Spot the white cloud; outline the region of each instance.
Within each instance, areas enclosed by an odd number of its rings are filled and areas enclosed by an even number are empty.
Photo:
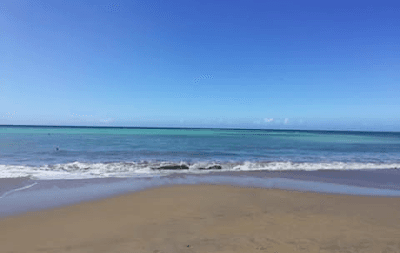
[[[284,124],[287,124],[289,122],[289,118],[285,118],[284,120]]]
[[[106,118],[108,119],[104,119],[100,120],[100,122],[107,123],[115,122],[114,121],[114,119],[112,118]]]
[[[265,118],[264,121],[268,123],[274,121],[274,119],[272,118]]]

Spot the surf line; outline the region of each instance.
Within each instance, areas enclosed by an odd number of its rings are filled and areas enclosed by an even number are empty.
[[[31,187],[32,187],[38,183],[36,182],[32,184],[24,187],[15,189],[7,192],[5,193],[1,196],[0,195],[0,199],[4,197],[13,192],[19,191],[30,188]]]

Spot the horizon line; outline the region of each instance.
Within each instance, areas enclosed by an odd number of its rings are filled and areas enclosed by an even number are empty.
[[[361,130],[324,130],[322,129],[315,130],[308,129],[310,130],[302,129],[304,130],[296,129],[278,129],[244,128],[227,128],[221,127],[223,128],[211,127],[143,127],[135,126],[137,127],[131,126],[85,126],[63,125],[8,125],[4,125],[0,124],[0,127],[43,127],[70,128],[115,128],[138,129],[209,129],[232,130],[253,130],[276,131],[307,131],[340,132],[368,132],[391,133],[400,133],[400,131],[376,131],[367,130],[369,131]]]

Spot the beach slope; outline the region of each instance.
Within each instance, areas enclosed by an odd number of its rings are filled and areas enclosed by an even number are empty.
[[[272,189],[248,188],[220,185],[181,185],[160,187],[115,197],[49,210],[8,217],[0,219],[0,252],[8,253],[27,252],[126,252],[139,253],[144,252],[159,253],[200,252],[335,252],[400,252],[400,198],[337,195],[316,193],[307,193]]]

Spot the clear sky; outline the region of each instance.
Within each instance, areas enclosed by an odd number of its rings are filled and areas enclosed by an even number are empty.
[[[284,1],[231,1],[204,0],[160,1],[107,1],[99,0],[39,1],[1,0],[0,5],[0,124],[177,127],[219,127],[285,129],[308,129],[400,131],[400,1]]]

